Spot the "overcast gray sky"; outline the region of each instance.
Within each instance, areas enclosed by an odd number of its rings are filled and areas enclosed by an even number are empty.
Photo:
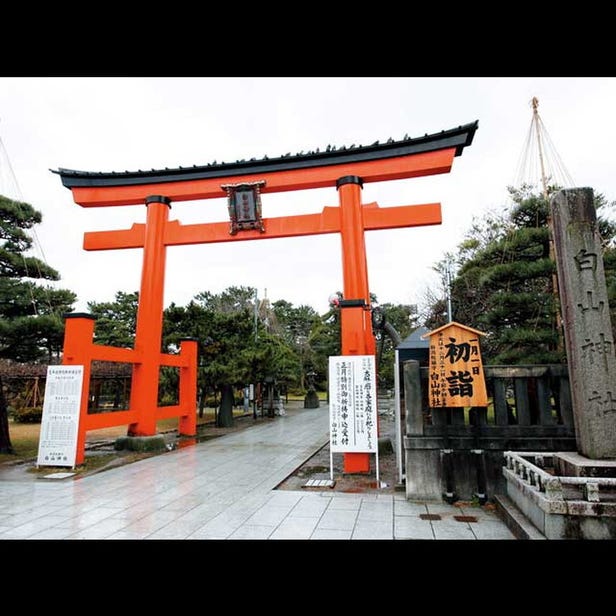
[[[81,208],[51,169],[66,168],[89,171],[117,171],[186,166],[323,149],[328,145],[347,146],[425,135],[479,120],[473,144],[456,157],[450,174],[364,185],[363,203],[375,201],[382,207],[441,202],[444,223],[440,226],[367,232],[366,236],[370,287],[380,302],[421,304],[427,287],[438,284],[431,267],[458,244],[476,216],[510,205],[506,188],[517,181],[532,117],[531,98],[538,97],[540,117],[575,186],[588,186],[616,201],[616,78],[336,78],[129,78],[23,78],[0,78],[0,136],[9,158],[0,151],[0,193],[27,201],[43,213],[43,222],[36,227],[37,253],[63,276],[57,285],[78,294],[77,310],[86,310],[87,301],[112,301],[117,291],[133,292],[139,290],[142,250],[84,252],[83,232],[129,228],[134,222],[145,222],[145,206]],[[217,293],[232,285],[252,286],[271,300],[285,299],[296,305],[307,304],[324,313],[330,293],[342,289],[341,251],[339,235],[317,236],[168,248],[165,303],[187,304],[196,293],[206,290]],[[338,205],[337,191],[333,188],[263,195],[263,217],[319,212],[325,205]],[[186,223],[228,220],[225,199],[172,204],[171,218]],[[521,175],[526,181],[538,181],[538,162],[534,172]]]

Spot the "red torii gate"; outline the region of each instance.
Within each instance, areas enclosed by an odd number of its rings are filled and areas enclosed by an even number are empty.
[[[190,436],[196,435],[196,340],[183,341],[179,356],[161,354],[161,347],[166,250],[167,246],[264,239],[340,232],[342,247],[344,300],[341,304],[341,349],[343,355],[375,355],[375,342],[372,329],[364,231],[441,224],[441,212],[439,203],[381,208],[376,203],[362,204],[361,190],[364,183],[417,177],[449,172],[454,160],[472,142],[478,122],[433,135],[355,148],[329,148],[325,151],[254,161],[216,164],[199,167],[119,173],[101,173],[58,169],[63,185],[72,191],[74,202],[85,207],[130,205],[145,203],[147,210],[146,224],[133,224],[131,229],[85,233],[83,247],[87,250],[143,248],[143,261],[134,350],[95,345],[92,341],[94,326],[91,315],[67,315],[63,363],[85,365],[77,463],[83,463],[86,430],[105,426],[129,424],[129,435],[148,436],[156,434],[156,421],[164,417],[180,416],[179,433]],[[321,213],[261,219],[258,228],[229,229],[229,222],[184,225],[176,220],[168,220],[171,202],[225,197],[229,186],[244,188],[256,185],[262,194],[336,186],[339,196],[339,207],[324,207]],[[88,415],[89,367],[93,359],[134,363],[129,411]],[[180,405],[173,407],[157,407],[158,384],[160,365],[180,366]],[[369,472],[370,462],[368,453],[346,453],[344,459],[344,472]]]

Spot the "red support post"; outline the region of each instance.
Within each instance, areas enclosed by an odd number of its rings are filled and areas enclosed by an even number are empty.
[[[65,315],[65,327],[62,365],[83,365],[83,379],[80,406],[80,413],[75,464],[80,465],[84,463],[85,457],[85,438],[87,427],[90,379],[91,371],[91,355],[95,321],[95,316],[83,313],[70,313]]]
[[[141,283],[137,316],[135,343],[135,350],[141,361],[134,366],[130,403],[130,408],[136,412],[138,419],[136,423],[130,423],[128,432],[129,436],[151,436],[156,434],[156,410],[158,406],[158,391],[162,334],[166,248],[164,241],[165,228],[168,220],[170,205],[170,200],[163,196],[151,196],[146,198],[147,213]]]
[[[192,338],[190,339],[183,339],[180,344],[180,354],[184,359],[185,365],[180,368],[179,385],[179,404],[182,409],[182,414],[179,418],[178,434],[184,436],[196,436],[197,432],[196,423],[197,391],[198,341]]]
[[[364,225],[361,198],[362,179],[356,176],[344,176],[337,181],[340,205],[340,228],[342,247],[343,271],[343,292],[344,300],[363,300],[364,306],[341,308],[341,346],[342,355],[375,355],[376,347],[372,330],[370,307],[370,296],[368,284],[367,262],[364,233]],[[370,473],[370,453],[345,453],[344,458],[344,473]]]

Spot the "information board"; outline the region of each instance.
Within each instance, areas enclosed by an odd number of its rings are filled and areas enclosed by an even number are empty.
[[[37,466],[65,466],[74,467],[76,456],[78,431],[80,414],[80,405],[83,382],[83,366],[48,366],[37,460]]]
[[[330,424],[330,452],[361,452],[376,453],[378,449],[377,418],[377,397],[375,359],[373,355],[363,355],[359,356],[330,356],[329,361],[329,402]]]

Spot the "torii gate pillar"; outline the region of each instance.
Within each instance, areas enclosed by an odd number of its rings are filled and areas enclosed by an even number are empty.
[[[145,201],[147,212],[140,291],[136,322],[135,350],[143,356],[142,362],[134,367],[133,380],[131,388],[130,408],[138,410],[138,421],[129,425],[127,433],[131,436],[148,436],[156,434],[157,416],[149,410],[158,406],[158,391],[163,321],[166,248],[164,241],[165,228],[168,221],[171,200],[164,196],[148,196]]]
[[[376,353],[376,346],[372,329],[369,292],[363,216],[361,199],[362,181],[358,176],[346,176],[338,179],[336,186],[339,192],[340,218],[340,228],[342,248],[343,272],[343,301],[341,305],[341,355],[367,355]],[[344,458],[344,473],[367,473],[370,469],[370,453],[345,453]]]

